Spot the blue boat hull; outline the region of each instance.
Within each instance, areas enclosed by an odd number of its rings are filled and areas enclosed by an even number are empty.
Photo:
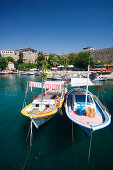
[[[48,121],[52,118],[53,118],[54,115],[47,118],[43,119],[41,119],[37,120],[33,119],[33,123],[37,129],[39,127]]]

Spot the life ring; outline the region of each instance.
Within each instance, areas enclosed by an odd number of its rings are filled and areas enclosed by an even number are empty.
[[[33,100],[35,100],[37,96],[38,95],[34,95]]]
[[[58,107],[60,103],[60,98],[57,96],[55,99],[55,103],[56,107]]]

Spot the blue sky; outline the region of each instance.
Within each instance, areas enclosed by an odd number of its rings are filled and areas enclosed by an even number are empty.
[[[48,53],[52,52],[57,54],[64,53],[77,52],[81,51],[83,47],[92,46],[96,49],[104,48],[113,46],[113,0],[52,0],[0,0],[0,49],[9,48],[15,50],[21,48],[25,48],[30,46],[38,51],[42,51]]]

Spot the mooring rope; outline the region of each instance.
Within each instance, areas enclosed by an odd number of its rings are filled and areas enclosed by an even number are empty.
[[[89,148],[88,159],[88,165],[89,163],[91,150],[92,138],[92,134],[94,133],[91,133],[90,142]]]
[[[30,125],[28,132],[26,139],[26,143],[27,142],[29,135],[31,127]]]
[[[25,106],[26,94],[25,95],[23,105],[23,109]]]
[[[30,127],[31,131],[30,136],[30,148],[32,145],[32,139],[33,135],[32,130],[32,126],[33,120],[31,118],[31,123]]]
[[[58,111],[60,114],[60,116],[63,116],[63,112],[61,108],[59,106]]]
[[[26,104],[25,99],[26,101],[26,97],[28,93],[28,83],[27,81],[27,86],[24,92],[25,94],[23,105],[23,109],[24,108]]]
[[[72,144],[74,140],[73,133],[73,127],[74,129],[73,125],[73,121],[72,124]]]
[[[32,139],[33,135],[32,130],[32,124],[33,120],[31,119],[30,127],[29,128],[26,140],[27,141],[29,134],[30,133],[30,148],[26,157],[24,164],[22,168],[22,170],[24,170],[26,164],[28,160],[31,149],[32,145]],[[30,129],[31,130],[31,134],[30,131]]]
[[[75,140],[74,140],[74,133],[73,134],[72,146],[73,146],[73,156],[75,157],[73,159],[74,159],[74,163],[76,167],[76,170],[78,170],[78,147],[79,147],[79,143],[78,143],[78,146],[75,145]],[[77,130],[77,136],[79,135],[78,130]],[[74,128],[73,124],[72,124],[72,128]],[[76,137],[77,140],[77,137]],[[75,147],[75,146],[77,146]],[[73,131],[74,132],[74,131]]]
[[[103,89],[102,97],[103,103],[106,110],[108,113],[108,109],[107,106],[106,108],[107,104],[105,97],[105,91]]]
[[[24,170],[26,164],[28,160],[31,149],[31,146],[26,157],[24,164],[22,168],[22,170]]]

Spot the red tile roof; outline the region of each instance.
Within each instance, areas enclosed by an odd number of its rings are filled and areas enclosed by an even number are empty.
[[[14,64],[12,62],[8,62],[8,64]]]
[[[24,50],[29,49],[35,50],[29,47],[27,48],[17,49],[16,51]]]
[[[14,50],[8,49],[0,49],[1,50],[8,51],[12,51]]]

